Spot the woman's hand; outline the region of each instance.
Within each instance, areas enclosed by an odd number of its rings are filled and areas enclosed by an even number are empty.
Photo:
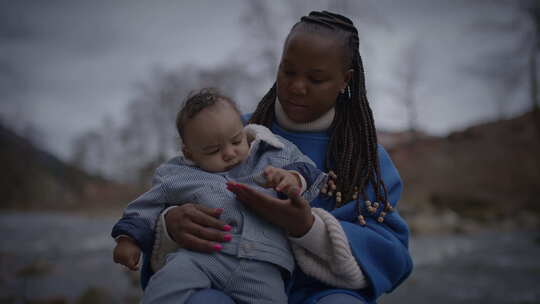
[[[314,220],[309,203],[299,195],[299,189],[295,187],[290,189],[288,193],[288,199],[284,200],[279,199],[260,192],[246,185],[233,182],[228,182],[227,184],[230,191],[236,194],[237,198],[246,206],[263,218],[276,225],[286,230],[291,237],[300,237],[306,234],[312,227]]]
[[[231,226],[218,219],[223,210],[216,208],[211,208],[196,204],[187,203],[169,210],[164,217],[169,234],[180,247],[190,250],[209,253],[221,250],[222,246],[218,243],[231,241],[231,234],[225,232],[231,230]]]

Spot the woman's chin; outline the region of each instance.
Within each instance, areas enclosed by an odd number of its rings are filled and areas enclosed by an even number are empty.
[[[284,111],[288,119],[295,123],[301,124],[306,123],[313,121],[310,116],[305,114],[305,109],[302,109],[302,112],[296,109],[294,110]]]
[[[297,115],[290,115],[286,114],[289,119],[290,120],[295,123],[299,124],[303,124],[308,123],[311,121],[308,117]]]

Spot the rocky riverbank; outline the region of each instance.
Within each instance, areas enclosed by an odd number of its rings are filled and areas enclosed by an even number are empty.
[[[111,254],[114,243],[109,236],[110,229],[116,219],[112,217],[89,217],[56,213],[32,213],[8,212],[0,215],[0,235],[2,242],[0,253],[0,303],[137,303],[141,294],[136,273],[128,272],[112,261]],[[414,272],[408,280],[391,294],[383,296],[381,304],[402,303],[540,303],[540,292],[537,287],[540,283],[540,231],[489,231],[476,232],[472,234],[452,234],[416,236],[411,239],[410,246],[415,264]]]

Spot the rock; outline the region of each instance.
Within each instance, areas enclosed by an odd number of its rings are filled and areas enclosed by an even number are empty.
[[[87,304],[108,303],[114,303],[114,300],[107,290],[101,288],[95,287],[90,287],[78,298],[76,303],[79,304]]]

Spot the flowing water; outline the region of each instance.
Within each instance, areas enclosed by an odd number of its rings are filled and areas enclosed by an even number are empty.
[[[380,302],[384,304],[403,303],[510,303],[528,304],[540,303],[540,231],[500,232],[491,231],[468,235],[456,235],[421,237],[414,238],[409,245],[415,264],[414,272],[409,278],[391,294],[383,296]]]
[[[112,262],[112,251],[114,243],[109,234],[115,219],[111,218],[91,218],[60,214],[34,213],[9,213],[0,215],[0,236],[1,240],[0,255],[0,303],[24,303],[24,299],[36,299],[63,300],[67,303],[76,303],[85,293],[89,293],[100,299],[116,303],[124,303],[129,302],[140,293],[137,287],[133,285],[127,271]]]
[[[83,298],[89,303],[136,303],[141,293],[132,274],[112,262],[112,250],[114,243],[108,233],[117,219],[46,213],[4,213],[0,217],[0,303],[25,303],[39,300],[44,303],[84,303]],[[410,246],[415,264],[414,271],[410,278],[391,294],[383,296],[380,302],[384,304],[401,303],[540,303],[540,232],[491,232],[469,235],[425,236],[412,238]]]

